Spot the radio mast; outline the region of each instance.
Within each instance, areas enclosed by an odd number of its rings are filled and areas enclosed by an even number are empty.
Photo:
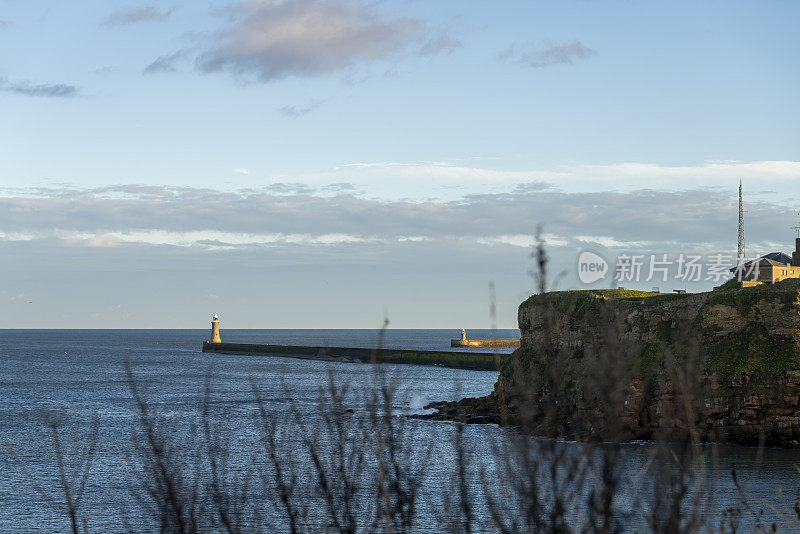
[[[740,180],[739,189],[739,203],[738,226],[738,246],[737,259],[738,265],[742,265],[745,260],[745,246],[743,208],[742,185],[742,180]]]

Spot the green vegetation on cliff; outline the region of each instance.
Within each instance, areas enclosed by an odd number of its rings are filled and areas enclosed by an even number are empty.
[[[712,292],[692,294],[664,294],[630,290],[595,290],[551,292],[532,296],[520,305],[520,326],[524,343],[517,355],[518,361],[527,367],[535,363],[536,346],[543,341],[540,337],[546,314],[550,314],[550,335],[554,342],[574,347],[562,351],[563,357],[579,358],[588,347],[600,348],[605,341],[603,329],[613,322],[620,328],[620,339],[635,345],[635,360],[631,364],[638,378],[663,377],[668,359],[683,360],[692,349],[702,356],[702,372],[715,376],[720,388],[725,392],[739,386],[749,393],[755,393],[773,384],[789,371],[800,369],[800,281],[788,280],[778,284],[745,288],[728,286]],[[506,366],[506,378],[510,378],[511,366]]]
[[[523,302],[520,307],[540,304],[545,300],[557,313],[567,314],[576,319],[582,320],[588,317],[595,317],[601,313],[601,303],[605,301],[634,302],[640,302],[652,305],[684,299],[688,294],[670,293],[661,293],[623,289],[593,289],[591,290],[576,290],[549,292],[545,295],[533,295]]]
[[[716,373],[721,386],[727,391],[738,380],[745,379],[748,391],[759,392],[763,386],[771,384],[790,371],[800,369],[800,348],[798,344],[798,319],[800,315],[800,295],[794,280],[787,283],[768,285],[714,292],[708,299],[703,309],[725,309],[734,310],[744,319],[735,330],[722,328],[710,320],[702,330],[704,335],[712,340],[708,345],[708,369]]]
[[[747,314],[757,305],[765,303],[770,306],[779,305],[781,313],[790,313],[793,305],[796,305],[800,294],[794,284],[782,284],[764,285],[746,288],[739,288],[717,291],[710,294],[706,305],[723,305],[735,308]]]
[[[789,371],[800,369],[800,357],[796,347],[789,340],[754,332],[752,330],[730,334],[712,345],[709,349],[707,368],[716,373],[722,391],[733,391],[738,380],[745,380],[745,391],[752,393],[760,393],[764,386],[774,383]]]

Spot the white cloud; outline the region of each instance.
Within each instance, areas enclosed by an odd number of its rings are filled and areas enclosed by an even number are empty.
[[[750,162],[728,161],[712,161],[701,165],[693,166],[670,166],[648,163],[638,163],[630,162],[607,165],[589,165],[582,167],[588,170],[596,170],[606,174],[616,174],[626,176],[646,176],[679,178],[683,179],[697,177],[704,180],[727,179],[735,175],[770,178],[800,178],[800,161],[762,161]]]
[[[756,161],[752,162],[709,162],[691,166],[673,166],[650,163],[627,162],[604,165],[566,165],[549,168],[513,170],[476,167],[439,162],[357,162],[345,164],[323,172],[275,178],[282,181],[297,181],[319,187],[334,182],[348,182],[367,195],[388,200],[403,198],[422,200],[434,198],[441,200],[458,200],[467,195],[496,194],[518,187],[546,188],[548,184],[557,190],[569,193],[583,193],[613,191],[628,192],[645,189],[657,191],[679,191],[706,187],[728,189],[737,187],[739,179],[744,179],[746,199],[753,200],[757,191],[760,198],[766,198],[766,191],[781,191],[773,199],[780,201],[798,189],[791,187],[800,181],[800,161]]]
[[[654,241],[622,241],[609,236],[591,236],[579,235],[574,237],[575,240],[586,244],[596,244],[603,247],[612,248],[635,249],[641,248],[654,245]]]
[[[387,201],[402,199],[418,202],[433,200],[442,201],[460,201],[471,195],[518,193],[549,190],[570,193],[630,192],[648,189],[658,192],[670,191],[674,192],[712,188],[725,192],[737,189],[739,178],[744,180],[745,202],[768,201],[784,204],[800,204],[800,191],[795,185],[800,182],[800,161],[777,161],[727,162],[712,161],[695,165],[670,166],[656,163],[626,162],[603,165],[565,165],[546,168],[509,169],[467,165],[442,161],[418,162],[360,162],[346,163],[326,170],[285,175],[243,174],[245,167],[230,171],[250,178],[237,180],[227,192],[249,187],[254,191],[294,194],[301,191],[332,195],[350,194]],[[166,189],[157,184],[129,186],[124,191],[116,187],[94,188],[96,197],[138,198],[143,195],[170,196],[192,188],[195,184],[188,182],[184,185]],[[33,188],[21,181],[13,188],[14,182],[8,180],[4,187],[0,186],[0,194],[23,197],[47,197],[54,188]],[[58,193],[64,195],[64,187]]]
[[[91,247],[113,247],[120,246],[124,241],[117,236],[110,234],[98,234],[86,240],[86,244]]]
[[[38,237],[34,234],[28,233],[10,232],[6,232],[0,231],[0,240],[7,241],[30,241],[35,239]]]
[[[200,247],[214,249],[249,246],[292,245],[330,245],[348,243],[366,243],[376,240],[365,237],[338,233],[324,234],[275,233],[267,234],[260,234],[217,231],[199,231],[177,232],[158,230],[147,231],[109,232],[95,235],[84,232],[54,232],[57,237],[66,241],[80,241],[88,246],[99,247],[115,247],[125,243],[132,243],[154,245],[165,245],[183,247]]]
[[[524,248],[531,248],[536,246],[537,242],[534,235],[526,234],[517,234],[515,235],[502,235],[477,238],[476,242],[487,245],[492,245],[501,244]],[[569,245],[569,239],[552,234],[545,233],[540,236],[546,247],[563,247]]]
[[[544,224],[546,246],[563,249],[596,248],[649,251],[727,250],[735,247],[736,213],[736,182],[725,188],[694,187],[672,192],[641,188],[631,191],[569,192],[537,182],[499,181],[491,192],[485,182],[445,188],[454,198],[443,200],[417,199],[388,200],[374,197],[328,176],[329,188],[287,183],[236,191],[130,185],[81,190],[74,188],[29,190],[27,196],[18,190],[5,197],[0,194],[0,242],[37,241],[36,246],[53,246],[49,242],[96,248],[130,250],[132,244],[159,245],[207,250],[264,248],[288,251],[304,248],[320,250],[336,246],[369,250],[373,244],[403,250],[441,246],[445,242],[461,248],[510,247],[521,249],[533,247],[536,224]],[[787,242],[782,248],[791,248],[794,211],[783,189],[771,196],[762,194],[748,205],[746,227],[750,253],[762,253],[769,243]],[[368,169],[408,171],[408,165],[348,166],[354,173]],[[450,166],[433,163],[424,168],[453,170]],[[775,220],[786,220],[783,230],[775,227]],[[768,168],[792,168],[769,164]]]

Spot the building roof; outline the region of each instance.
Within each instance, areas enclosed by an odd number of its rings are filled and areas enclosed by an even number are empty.
[[[792,258],[786,254],[781,252],[772,252],[756,259],[748,261],[744,263],[744,268],[749,270],[754,261],[758,261],[758,267],[777,266],[784,266],[792,263]],[[734,272],[738,269],[738,265],[731,268],[729,272]]]
[[[775,262],[774,265],[783,265],[792,263],[792,257],[784,253],[780,252],[773,252],[762,257],[762,259],[766,259]]]

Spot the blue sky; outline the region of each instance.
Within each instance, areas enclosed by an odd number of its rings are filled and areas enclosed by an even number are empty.
[[[749,253],[791,249],[793,221],[800,202],[796,87],[800,86],[798,3],[714,1],[656,3],[640,1],[495,2],[314,0],[231,2],[65,2],[0,0],[0,274],[4,278],[0,299],[11,311],[11,327],[200,327],[214,311],[231,327],[375,327],[387,313],[394,327],[488,327],[489,280],[496,282],[499,326],[515,326],[517,304],[531,292],[529,245],[537,224],[543,223],[555,272],[566,271],[561,287],[576,287],[574,259],[584,247],[612,256],[621,252],[729,252],[736,247],[736,186],[745,181]]]

